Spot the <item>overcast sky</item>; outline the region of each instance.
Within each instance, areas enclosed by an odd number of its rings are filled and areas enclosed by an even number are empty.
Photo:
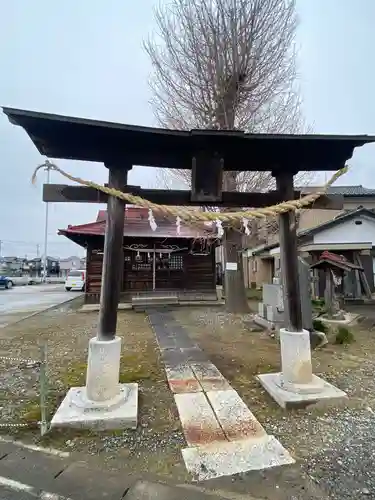
[[[0,0],[0,105],[82,117],[143,125],[156,125],[148,102],[150,97],[147,81],[151,70],[148,60],[141,43],[153,28],[153,0],[78,0],[53,1],[47,0]],[[373,52],[375,45],[375,0],[297,0],[300,23],[298,38],[300,50],[300,75],[306,119],[318,133],[356,134],[360,133],[375,134],[375,100],[373,94],[375,75]],[[44,161],[22,128],[11,126],[4,115],[0,114],[0,158],[1,172],[0,197],[0,239],[2,243],[2,255],[20,255],[35,256],[38,243],[42,253],[44,228],[44,205],[41,199],[42,175],[36,188],[31,186],[30,177],[35,166]],[[94,220],[99,206],[93,205],[51,204],[49,223],[49,254],[59,256],[82,253],[81,249],[56,233],[57,229]],[[357,150],[351,164],[354,168],[341,182],[375,188],[374,163],[375,146],[367,146]],[[106,169],[101,165],[65,161],[58,164],[73,174],[106,183]],[[157,187],[153,170],[135,167],[128,178],[130,183],[150,187]],[[52,173],[52,182],[65,182],[58,174]]]

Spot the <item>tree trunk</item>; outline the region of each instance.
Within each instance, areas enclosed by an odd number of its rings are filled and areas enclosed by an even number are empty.
[[[224,244],[224,250],[225,270],[224,277],[225,283],[224,285],[226,310],[231,313],[247,313],[249,310],[244,283],[243,263],[242,254],[242,234],[237,230],[228,227],[225,231],[223,246]]]
[[[325,301],[327,313],[327,318],[332,319],[334,312],[334,306],[333,285],[331,271],[328,267],[325,271],[326,286],[325,287]]]
[[[248,313],[249,311],[245,287],[243,267],[242,248],[242,234],[239,228],[225,228],[223,245],[224,249],[224,286],[226,310],[230,313]],[[226,172],[224,175],[224,189],[228,191],[236,191],[237,185],[236,172]]]

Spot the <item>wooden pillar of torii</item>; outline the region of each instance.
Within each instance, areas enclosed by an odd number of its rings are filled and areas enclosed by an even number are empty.
[[[97,335],[89,341],[89,347],[85,388],[71,388],[63,402],[55,414],[51,422],[51,426],[59,427],[69,425],[77,427],[84,427],[104,429],[123,428],[136,428],[138,419],[138,384],[119,384],[121,353],[121,338],[117,334],[117,318],[124,264],[123,253],[123,244],[125,213],[125,201],[110,195],[107,202],[107,209],[99,317]],[[127,176],[133,165],[129,164],[104,163],[109,172],[108,186],[120,191],[127,183]]]
[[[119,379],[121,352],[121,338],[116,335],[118,310],[123,272],[123,243],[125,212],[125,202],[117,197],[109,196],[107,204],[107,214],[105,234],[99,317],[97,336],[90,340],[89,346],[88,365],[86,380],[86,396],[88,400],[100,405],[100,403],[113,401],[122,396],[122,392],[128,392],[133,391],[132,397],[134,402],[138,398],[137,387],[120,387]],[[127,184],[127,176],[133,165],[118,166],[118,164],[104,163],[109,171],[108,186],[115,189],[120,190]],[[137,406],[128,419],[128,426],[137,427]]]
[[[123,264],[123,243],[125,212],[125,201],[109,195],[107,205],[107,218],[105,234],[102,277],[98,331],[98,339],[103,340],[113,340],[116,335],[118,303],[120,298],[122,270]],[[108,163],[106,165],[109,171],[108,186],[120,190],[127,184],[128,173],[131,169],[133,165],[119,167]]]
[[[298,256],[296,216],[294,211],[289,211],[279,215],[279,240],[284,310],[284,324],[279,333],[281,357],[281,371],[277,373],[258,374],[257,378],[266,390],[282,408],[305,407],[323,400],[338,399],[346,399],[346,394],[342,391],[313,374],[311,355],[310,332],[303,329],[298,262]],[[277,189],[286,202],[293,191],[293,171],[289,172],[277,172],[273,174],[276,180]]]
[[[285,313],[284,325],[287,330],[293,332],[302,332],[302,313],[300,291],[298,272],[298,256],[296,222],[296,216],[294,211],[289,211],[279,215],[279,232],[280,262],[282,273],[282,280],[284,299],[284,315]],[[277,189],[285,201],[289,200],[291,195],[294,191],[293,182],[293,173],[276,173],[275,176]]]

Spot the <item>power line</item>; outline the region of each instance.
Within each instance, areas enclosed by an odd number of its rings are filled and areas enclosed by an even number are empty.
[[[2,243],[11,244],[27,245],[34,246],[40,246],[40,241],[39,243],[35,241],[25,240],[11,240],[1,239]],[[57,241],[53,242],[49,241],[49,244],[57,245],[61,245],[74,244],[74,242],[70,241],[66,240],[68,241]]]

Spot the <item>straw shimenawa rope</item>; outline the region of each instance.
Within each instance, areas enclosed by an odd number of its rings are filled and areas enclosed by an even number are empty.
[[[264,218],[281,214],[290,211],[294,211],[302,209],[311,205],[320,197],[326,194],[329,187],[340,177],[347,172],[348,168],[347,166],[336,172],[326,184],[319,190],[295,200],[286,201],[278,204],[263,208],[252,209],[233,212],[207,212],[199,211],[186,207],[175,207],[164,205],[155,204],[139,196],[133,195],[129,193],[124,193],[116,189],[102,185],[73,176],[51,163],[50,168],[58,172],[66,178],[81,185],[93,188],[108,195],[116,197],[128,203],[146,208],[154,212],[158,212],[168,216],[179,217],[181,221],[192,222],[205,222],[209,221],[214,222],[218,221],[232,223],[246,219],[259,218]],[[35,184],[37,175],[39,170],[46,167],[40,164],[34,171],[31,181]]]

